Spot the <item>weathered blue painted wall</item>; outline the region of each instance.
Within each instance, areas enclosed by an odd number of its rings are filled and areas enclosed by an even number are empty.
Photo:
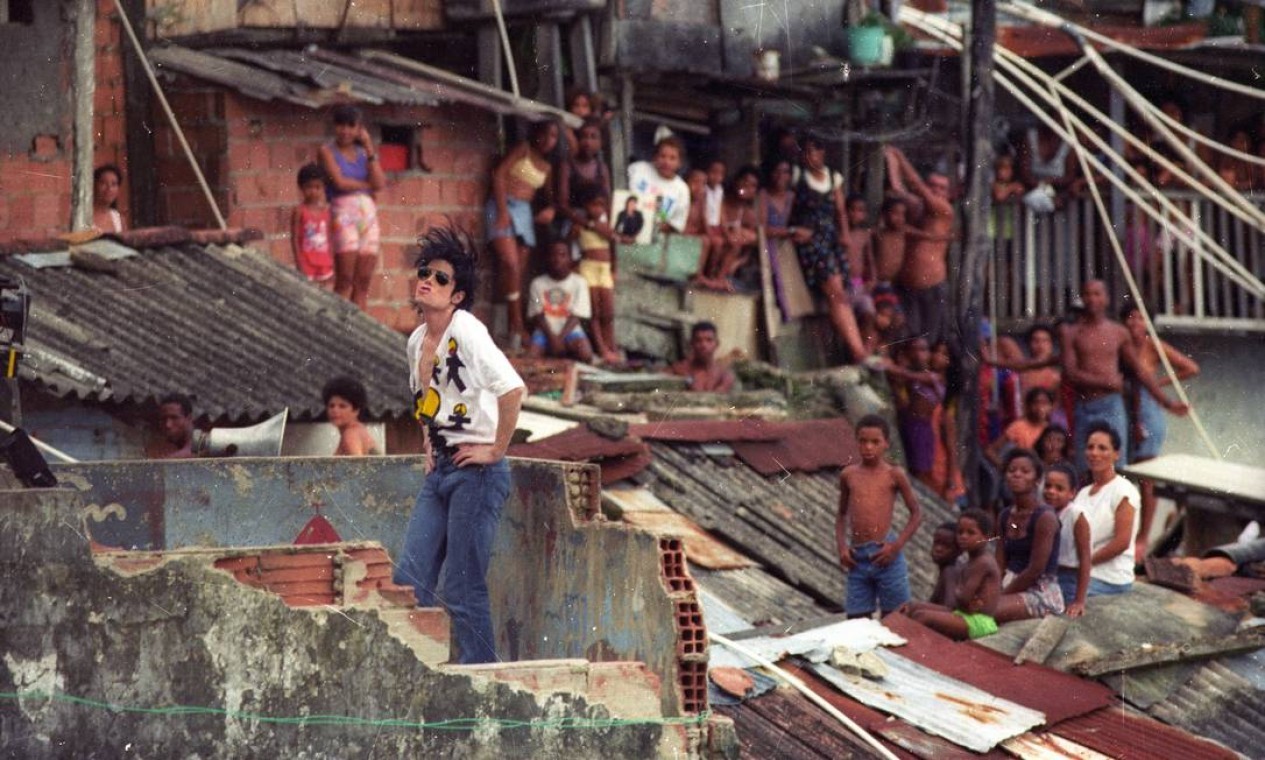
[[[584,657],[595,660],[640,660],[663,679],[664,711],[674,715],[680,711],[674,601],[661,579],[659,539],[620,524],[606,524],[597,513],[597,467],[512,459],[513,487],[501,521],[489,577],[499,653],[507,659]],[[248,546],[291,543],[319,508],[345,540],[376,540],[397,557],[423,473],[421,457],[342,457],[112,462],[54,466],[55,473],[66,484],[83,489],[93,540],[112,546],[149,549],[200,546]]]

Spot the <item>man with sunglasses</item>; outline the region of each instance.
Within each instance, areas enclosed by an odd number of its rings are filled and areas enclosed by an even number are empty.
[[[410,386],[415,395],[415,413],[424,428],[427,474],[406,532],[403,552],[394,575],[395,583],[413,586],[420,607],[445,606],[452,618],[459,665],[497,661],[486,578],[500,515],[510,490],[510,471],[505,456],[525,392],[525,385],[483,325],[469,310],[477,285],[475,249],[468,236],[446,227],[435,227],[422,236],[413,304],[422,322],[407,341]],[[442,568],[446,579],[441,593],[436,588]]]

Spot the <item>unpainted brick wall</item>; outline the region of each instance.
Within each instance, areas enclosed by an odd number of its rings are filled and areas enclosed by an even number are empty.
[[[293,265],[290,228],[291,210],[300,201],[295,174],[303,164],[316,161],[319,146],[330,139],[332,131],[328,113],[290,104],[262,102],[215,88],[183,85],[169,96],[230,225],[263,230],[266,239],[260,243],[280,264]],[[369,295],[368,312],[382,323],[401,331],[412,330],[417,320],[408,303],[413,284],[412,251],[421,232],[450,218],[483,241],[482,206],[489,189],[489,176],[497,148],[495,119],[487,112],[462,106],[416,107],[365,107],[365,120],[377,139],[377,125],[429,124],[421,138],[429,174],[414,170],[388,174],[388,187],[377,195],[382,237],[382,258]],[[207,227],[214,221],[170,130],[160,129],[156,135],[159,183],[163,189],[159,209],[165,223]]]
[[[33,239],[45,238],[68,229],[71,209],[73,126],[68,118],[58,134],[42,133],[16,136],[29,148],[25,151],[0,153],[0,243],[22,238]],[[127,175],[125,143],[124,90],[121,33],[113,0],[98,0],[94,40],[97,76],[93,120],[95,166],[114,162]],[[70,60],[44,69],[52,81],[49,89],[69,98]],[[125,220],[129,217],[125,192],[120,195],[120,209]],[[73,25],[65,24],[66,35],[73,33]]]

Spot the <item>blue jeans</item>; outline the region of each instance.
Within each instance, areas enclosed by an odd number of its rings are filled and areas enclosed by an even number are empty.
[[[881,567],[872,562],[881,542],[866,542],[852,547],[852,556],[857,566],[848,572],[845,606],[847,616],[863,616],[872,614],[877,606],[885,614],[894,610],[910,600],[910,594],[906,562],[902,550],[887,566]],[[895,534],[891,534],[885,540],[890,543],[896,540]]]
[[[447,455],[436,454],[435,468],[425,479],[407,529],[403,552],[393,577],[394,583],[414,586],[419,607],[445,606],[451,616],[460,665],[497,661],[486,578],[501,513],[510,489],[509,464],[504,459],[492,465],[458,468]],[[445,571],[442,595],[436,593],[441,568]]]
[[[1075,601],[1079,577],[1079,568],[1073,568],[1059,567],[1057,573],[1057,580],[1065,601],[1065,606]]]
[[[1074,414],[1075,441],[1074,456],[1078,471],[1082,473],[1087,469],[1085,457],[1085,448],[1088,436],[1088,428],[1094,421],[1103,421],[1109,424],[1120,437],[1120,463],[1129,463],[1128,452],[1129,422],[1122,394],[1114,393],[1088,401],[1077,401]]]
[[[1091,577],[1087,592],[1087,597],[1124,594],[1131,590],[1132,583],[1115,584],[1096,579]]]

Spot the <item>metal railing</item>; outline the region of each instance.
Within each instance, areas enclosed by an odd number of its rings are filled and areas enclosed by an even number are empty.
[[[1089,198],[1071,199],[1052,214],[1035,214],[1019,203],[994,207],[993,229],[995,253],[989,267],[988,306],[1002,326],[1038,321],[1054,321],[1066,314],[1084,280],[1099,277],[1107,282],[1116,303],[1129,291],[1104,229]],[[1125,212],[1125,224],[1117,233],[1148,307],[1160,325],[1219,330],[1265,330],[1265,303],[1223,275],[1207,259],[1212,255],[1180,242],[1153,219],[1130,207]],[[1265,277],[1265,230],[1249,224],[1194,192],[1169,192],[1167,197],[1256,277]],[[1259,207],[1265,206],[1265,193],[1247,196]]]

